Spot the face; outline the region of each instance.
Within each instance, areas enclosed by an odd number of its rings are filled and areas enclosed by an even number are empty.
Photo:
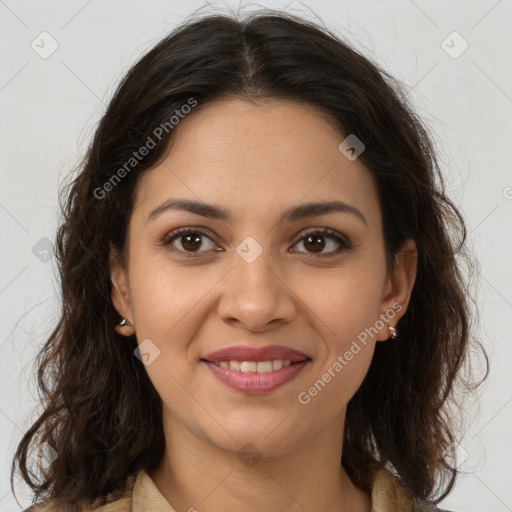
[[[406,309],[415,275],[414,243],[409,242],[393,273],[386,270],[381,214],[374,177],[359,159],[349,160],[338,148],[345,137],[328,119],[304,104],[273,100],[255,105],[233,98],[200,106],[177,125],[167,158],[140,178],[129,228],[127,265],[112,267],[113,301],[119,313],[133,324],[149,376],[163,402],[164,425],[236,453],[248,441],[264,453],[280,454],[294,450],[327,431],[341,438],[346,405],[360,385],[368,369],[376,342],[390,339],[388,325],[395,326]],[[176,200],[206,203],[216,209],[181,209],[168,203]],[[338,208],[303,208],[306,203],[338,203]],[[226,361],[217,366],[211,353],[228,348],[236,350],[216,358]],[[241,369],[229,361],[246,361]],[[273,352],[256,351],[272,345]],[[257,352],[235,352],[242,347]]]

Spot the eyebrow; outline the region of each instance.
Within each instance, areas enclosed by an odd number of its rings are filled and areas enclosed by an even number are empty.
[[[341,201],[329,201],[325,202],[313,202],[301,204],[293,207],[283,213],[277,223],[287,222],[289,223],[306,218],[325,215],[335,212],[347,213],[355,216],[366,226],[368,226],[366,219],[360,211],[355,207]],[[229,211],[208,203],[189,199],[169,199],[148,213],[147,223],[164,212],[171,210],[180,210],[185,211],[208,218],[218,220],[229,221],[231,217]]]

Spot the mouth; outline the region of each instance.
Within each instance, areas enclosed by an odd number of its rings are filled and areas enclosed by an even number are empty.
[[[254,395],[267,393],[276,389],[291,381],[311,362],[312,358],[301,352],[281,346],[274,345],[256,349],[246,346],[230,347],[220,350],[201,358],[200,362],[208,367],[215,377],[228,387],[242,393]]]

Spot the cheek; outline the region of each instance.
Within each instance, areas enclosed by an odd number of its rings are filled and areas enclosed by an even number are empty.
[[[182,272],[167,266],[159,267],[155,265],[140,273],[134,271],[132,289],[132,304],[138,342],[141,352],[144,342],[156,355],[145,368],[148,375],[164,404],[172,403],[174,411],[186,410],[190,405],[190,396],[187,391],[190,387],[191,372],[194,362],[188,358],[188,348],[190,340],[194,338],[198,327],[203,321],[201,301],[213,284],[204,274],[186,275]]]
[[[297,283],[296,293],[304,303],[309,310],[312,318],[316,319],[325,332],[330,340],[330,345],[336,346],[339,350],[343,349],[347,341],[357,337],[359,333],[374,325],[379,316],[384,275],[384,270],[375,265],[349,265],[331,272],[311,274],[303,273]]]
[[[130,279],[132,294],[131,298],[134,318],[138,336],[151,337],[160,343],[167,344],[171,340],[178,342],[184,338],[183,330],[191,327],[196,321],[190,320],[201,310],[201,303],[209,292],[219,280],[218,273],[192,267],[185,268],[157,262],[138,266],[133,265],[133,273]]]
[[[322,424],[337,415],[344,409],[359,387],[366,376],[373,354],[373,346],[360,344],[356,346],[349,345],[346,351],[336,355],[318,371],[313,381],[305,388],[300,390],[296,397],[298,402],[314,410],[314,417]]]
[[[382,276],[377,272],[366,269],[359,271],[339,271],[331,275],[313,279],[302,278],[300,293],[308,310],[315,331],[320,334],[321,340],[317,351],[318,363],[315,379],[308,389],[303,389],[305,401],[321,396],[318,403],[325,403],[326,411],[335,412],[328,404],[336,404],[341,407],[347,403],[360,386],[368,370],[373,355],[378,327],[380,308],[381,282]]]
[[[371,330],[379,316],[377,305],[368,302],[373,298],[369,294],[367,302],[365,296],[339,293],[335,297],[328,297],[316,318],[315,330],[320,334],[322,346],[318,348],[314,375],[310,382],[300,390],[297,396],[299,403],[306,404],[313,402],[315,414],[327,421],[335,416],[345,407],[362,383],[366,375],[374,353],[376,332]]]
[[[210,295],[225,271],[219,276],[219,270],[194,267],[179,267],[166,261],[153,261],[148,265],[151,255],[141,255],[137,258],[133,258],[132,271],[130,277],[132,307],[139,346],[145,343],[156,356],[146,368],[148,375],[165,403],[172,403],[178,407],[182,400],[184,407],[190,398],[186,390],[190,389],[197,367],[197,349],[191,341],[197,338],[198,332],[205,323],[214,306]]]

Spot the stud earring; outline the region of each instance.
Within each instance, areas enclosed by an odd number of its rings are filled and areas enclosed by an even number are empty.
[[[392,326],[389,326],[389,330],[391,334],[391,338],[393,339],[397,338],[398,334],[398,332],[396,328]]]
[[[134,328],[127,318],[123,318],[115,327],[116,332],[124,336],[130,336],[134,334],[135,333],[135,329]]]

